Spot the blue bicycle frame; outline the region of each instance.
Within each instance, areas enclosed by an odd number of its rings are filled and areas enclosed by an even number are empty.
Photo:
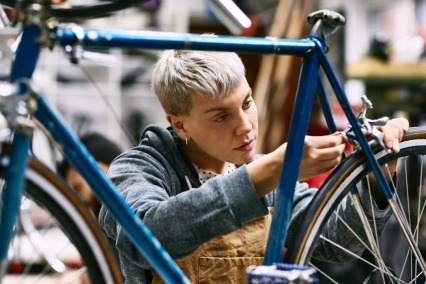
[[[289,223],[294,192],[297,181],[305,136],[307,132],[310,114],[315,93],[319,96],[321,104],[330,132],[334,132],[336,128],[319,73],[321,67],[332,88],[356,135],[370,165],[387,198],[391,198],[391,191],[360,127],[342,87],[334,73],[324,51],[324,39],[313,36],[298,40],[226,36],[220,36],[131,31],[82,29],[77,34],[74,27],[56,27],[49,30],[50,35],[55,42],[63,46],[72,46],[79,45],[92,48],[106,48],[177,49],[228,51],[247,53],[276,54],[298,56],[303,58],[302,67],[289,133],[287,149],[279,182],[277,199],[264,260],[265,265],[281,262],[287,229]],[[98,197],[125,231],[136,246],[153,267],[167,283],[188,283],[187,279],[154,237],[116,191],[97,166],[93,159],[78,140],[48,105],[42,96],[37,96],[37,107],[34,116],[49,132],[61,148],[67,160],[80,172]],[[21,193],[23,187],[22,182],[27,160],[27,153],[31,137],[17,130],[14,136],[10,165],[5,180],[3,196],[5,200],[1,209],[0,238],[0,253],[1,261],[5,259],[15,217],[18,210]],[[36,40],[40,33],[40,27],[34,25],[24,26],[21,39],[11,73],[11,82],[22,83],[24,79],[31,78],[36,65],[40,48]],[[27,88],[22,84],[22,94],[27,93]]]

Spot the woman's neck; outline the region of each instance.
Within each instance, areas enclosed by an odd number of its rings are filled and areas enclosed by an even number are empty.
[[[226,173],[231,164],[231,163],[216,159],[209,155],[205,152],[200,149],[190,140],[189,140],[187,145],[184,146],[185,151],[192,163],[201,169],[212,172],[218,174],[222,174]]]
[[[202,165],[195,163],[194,164],[200,168],[206,171],[209,171],[218,174],[225,174],[228,170],[229,166],[230,168],[231,163],[226,162],[222,162],[222,165]]]

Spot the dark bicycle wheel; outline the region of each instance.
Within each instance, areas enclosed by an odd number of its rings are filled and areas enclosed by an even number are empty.
[[[328,255],[352,254],[347,249],[347,243],[340,243],[332,241],[328,235],[336,235],[321,231],[329,220],[345,230],[344,240],[353,239],[365,234],[366,229],[361,226],[351,228],[338,211],[339,205],[344,198],[353,198],[349,191],[362,183],[363,188],[368,188],[371,180],[368,176],[371,172],[370,167],[366,164],[365,157],[361,152],[356,152],[345,160],[324,183],[310,204],[303,219],[291,239],[286,256],[286,262],[316,266],[321,279],[319,283],[425,283],[425,273],[422,261],[426,246],[426,214],[424,213],[426,205],[426,128],[410,128],[406,134],[401,144],[399,153],[389,153],[378,146],[373,146],[376,159],[386,173],[386,165],[397,160],[397,174],[390,179],[396,207],[400,208],[403,215],[400,219],[407,224],[421,257],[416,258],[406,239],[394,213],[380,237],[373,216],[367,216],[374,240],[362,243],[361,255],[351,255],[353,261],[345,263],[330,263],[326,254],[320,255],[316,254],[315,249],[317,245],[329,244]],[[372,205],[372,200],[362,204],[362,209]],[[357,215],[350,218],[358,218]]]
[[[99,228],[95,219],[86,206],[81,200],[65,183],[46,167],[31,159],[25,174],[26,187],[16,228],[9,250],[8,257],[10,263],[8,272],[2,283],[54,283],[90,283],[121,283],[122,281],[119,270],[106,242],[103,234]]]
[[[62,4],[55,5],[51,4],[51,15],[56,18],[73,19],[87,19],[101,16],[105,15],[121,10],[128,8],[138,3],[143,2],[143,0],[111,0],[107,1],[100,1],[96,4],[91,3],[84,5],[75,5],[71,4],[61,5]],[[12,0],[0,0],[0,4],[13,8],[14,8],[18,1]],[[50,1],[53,2],[67,2],[65,1]]]

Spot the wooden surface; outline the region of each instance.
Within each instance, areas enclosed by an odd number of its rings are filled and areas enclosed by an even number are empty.
[[[346,73],[349,79],[360,79],[368,83],[385,83],[389,84],[398,83],[410,84],[411,83],[415,84],[426,80],[426,61],[421,61],[414,63],[385,62],[374,58],[366,57],[356,62],[347,64],[346,67]]]

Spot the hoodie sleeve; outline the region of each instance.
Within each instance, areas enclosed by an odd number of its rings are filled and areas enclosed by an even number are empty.
[[[217,236],[224,235],[234,231],[250,221],[262,217],[268,213],[266,202],[258,197],[245,166],[240,167],[228,175],[215,177],[199,187],[187,190],[175,171],[177,167],[162,158],[142,154],[142,152],[133,151],[122,156],[113,163],[108,171],[108,175],[126,201],[135,212],[139,216],[169,254],[174,258],[185,256],[207,241]],[[103,208],[100,215],[101,225],[109,238],[115,240],[115,246],[120,254],[120,258],[125,257],[147,269],[148,264],[135,248],[122,230]]]

